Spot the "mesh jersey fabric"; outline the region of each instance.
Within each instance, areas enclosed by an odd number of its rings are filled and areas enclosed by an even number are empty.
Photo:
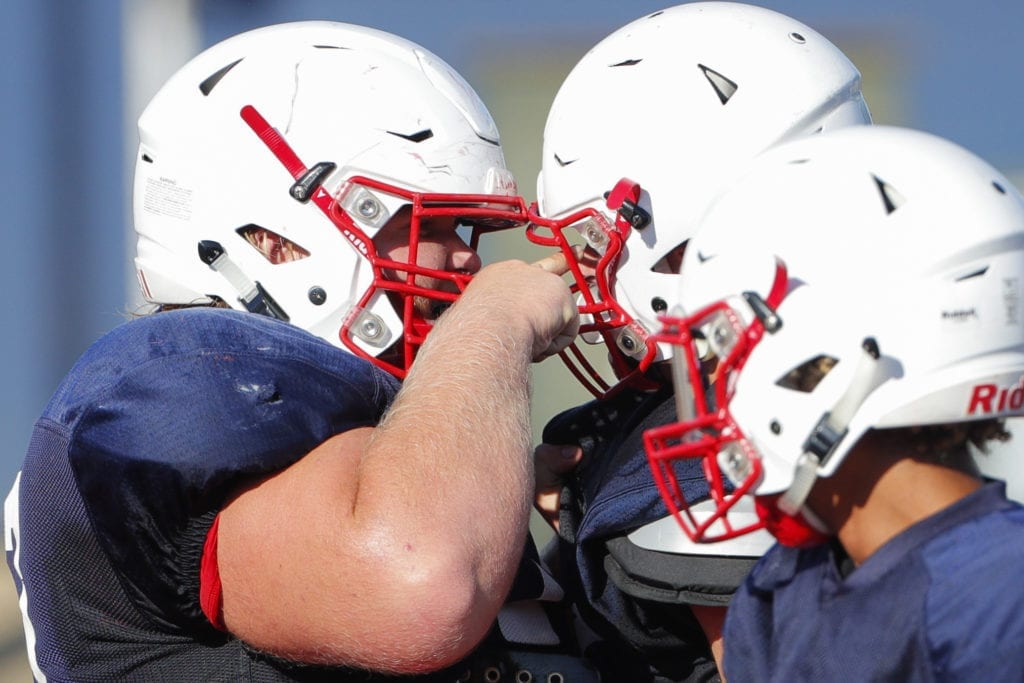
[[[332,434],[376,423],[395,395],[399,384],[383,371],[295,327],[260,316],[219,309],[197,308],[156,314],[124,323],[91,346],[63,380],[35,427],[17,487],[19,525],[7,558],[27,602],[27,614],[35,641],[32,655],[48,680],[91,681],[225,680],[230,681],[338,680],[342,672],[295,665],[252,651],[239,641],[212,628],[200,611],[198,600],[199,561],[207,529],[226,500],[239,486],[288,466]]]
[[[939,681],[1019,681],[1024,679],[1024,598],[1019,581],[1024,569],[1024,508],[1006,499],[1002,482],[992,482],[951,506],[901,532],[850,573],[841,572],[842,556],[829,544],[801,550],[775,545],[759,562],[731,603],[725,627],[725,672],[728,680],[751,681],[842,680]]]

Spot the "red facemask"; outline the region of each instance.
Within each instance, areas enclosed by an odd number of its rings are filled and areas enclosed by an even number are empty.
[[[620,258],[633,230],[644,228],[651,218],[639,205],[641,190],[639,184],[623,177],[606,196],[606,207],[614,213],[614,222],[594,208],[582,209],[559,219],[551,219],[540,215],[536,203],[529,208],[530,225],[527,230],[527,238],[535,244],[558,249],[566,259],[572,279],[571,289],[578,299],[581,318],[580,334],[599,336],[606,347],[614,378],[606,377],[590,363],[575,343],[559,354],[565,365],[581,384],[597,398],[607,398],[624,388],[653,389],[658,386],[645,376],[657,354],[657,347],[648,333],[615,298],[616,276]],[[576,245],[581,235],[588,245],[582,259]]]
[[[737,309],[727,302],[718,301],[686,317],[661,317],[664,327],[654,340],[674,345],[673,370],[675,376],[678,422],[649,430],[644,435],[645,447],[653,476],[666,505],[688,537],[697,542],[710,542],[730,539],[765,527],[783,542],[810,543],[809,526],[794,518],[786,518],[771,505],[756,504],[760,523],[752,524],[729,513],[743,496],[752,494],[762,479],[763,465],[761,456],[732,416],[730,403],[738,374],[766,331],[774,330],[778,322],[773,313],[785,295],[788,280],[785,266],[779,261],[767,298],[763,299],[749,293],[744,295],[754,314],[751,323],[745,323]],[[686,460],[697,460],[707,482],[707,494],[716,508],[710,516],[698,519],[690,510],[699,500],[687,500],[677,469],[692,478],[693,466],[684,464]],[[717,374],[710,384],[702,369],[709,358],[717,360]]]

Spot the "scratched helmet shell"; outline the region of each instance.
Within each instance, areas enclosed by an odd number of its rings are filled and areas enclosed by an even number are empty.
[[[264,313],[287,320],[402,376],[431,324],[391,302],[415,294],[450,302],[469,280],[469,273],[426,272],[407,264],[402,282],[389,281],[373,244],[375,232],[400,211],[410,211],[410,247],[414,252],[421,220],[432,215],[455,215],[465,223],[502,228],[522,220],[523,206],[505,164],[495,123],[471,87],[447,63],[418,45],[382,31],[341,23],[318,21],[268,26],[231,37],[198,55],[168,80],[141,115],[134,187],[134,222],[138,237],[136,269],[145,299],[160,304],[197,304],[219,299],[233,308]],[[256,242],[268,232],[289,257],[272,259]],[[423,292],[414,282],[428,275],[445,283],[442,292]],[[395,365],[376,359],[397,342],[406,346]]]

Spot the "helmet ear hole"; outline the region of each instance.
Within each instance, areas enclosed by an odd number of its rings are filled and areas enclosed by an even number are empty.
[[[270,230],[255,224],[249,224],[238,229],[237,233],[241,236],[272,264],[278,264],[296,261],[309,257],[310,252],[292,241]]]
[[[838,359],[827,355],[819,355],[808,360],[787,372],[783,377],[776,381],[776,386],[804,393],[812,393],[821,381],[838,363]]]

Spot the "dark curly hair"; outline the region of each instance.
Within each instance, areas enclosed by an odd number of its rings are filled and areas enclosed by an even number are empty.
[[[1007,441],[1011,435],[1006,429],[1004,419],[992,418],[973,421],[895,428],[890,431],[903,433],[917,456],[942,464],[957,465],[970,456],[969,444],[973,445],[981,454],[987,453],[989,444],[994,441],[1003,442]]]

